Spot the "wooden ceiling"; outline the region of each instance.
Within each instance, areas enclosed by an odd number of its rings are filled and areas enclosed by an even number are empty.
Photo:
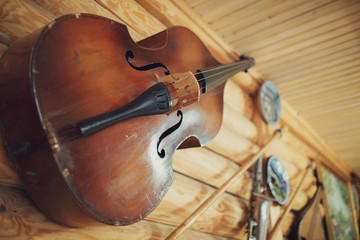
[[[360,162],[358,158],[360,154],[360,0],[337,1],[325,0],[295,0],[291,1],[277,0],[257,0],[253,1],[237,0],[187,0],[188,3],[217,34],[236,49],[237,53],[250,55],[256,59],[256,67],[265,79],[271,79],[278,87],[282,98],[291,104],[309,123],[319,134],[355,172],[360,175]]]

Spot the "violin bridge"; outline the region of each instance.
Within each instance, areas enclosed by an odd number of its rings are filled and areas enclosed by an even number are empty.
[[[171,95],[172,101],[172,108],[171,112],[175,111],[189,105],[193,103],[199,102],[201,89],[197,79],[192,72],[186,72],[182,73],[178,73],[170,75],[167,75],[160,77],[158,75],[154,75],[159,82],[164,82],[167,86]]]

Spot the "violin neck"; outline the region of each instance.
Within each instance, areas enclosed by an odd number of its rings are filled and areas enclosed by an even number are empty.
[[[224,83],[230,78],[236,74],[240,72],[246,72],[250,67],[254,65],[254,59],[247,57],[242,57],[241,60],[233,63],[222,65],[215,66],[199,70],[197,75],[199,81],[201,85],[203,85],[202,89],[202,93],[207,92],[219,86]]]

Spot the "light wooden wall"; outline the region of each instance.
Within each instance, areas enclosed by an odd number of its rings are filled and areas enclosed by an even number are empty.
[[[250,157],[260,149],[271,136],[273,129],[265,124],[256,108],[255,98],[257,90],[263,80],[258,72],[251,70],[249,74],[241,73],[232,78],[227,84],[225,90],[225,100],[224,121],[218,136],[204,148],[181,150],[177,151],[174,157],[173,164],[175,179],[170,189],[158,207],[144,220],[129,226],[118,227],[101,225],[102,226],[75,229],[58,225],[47,218],[36,208],[24,191],[21,181],[17,176],[1,142],[0,155],[0,239],[163,239],[188,216],[218,187],[227,179]],[[159,0],[122,1],[118,0],[73,0],[69,1],[23,0],[1,0],[0,5],[1,12],[0,27],[0,54],[17,39],[41,27],[61,15],[73,13],[91,13],[104,16],[127,25],[134,40],[140,40],[174,25],[183,25],[195,31],[216,57],[223,62],[232,62],[237,57],[233,48],[215,35],[190,7],[181,1]],[[280,141],[274,143],[266,155],[274,154],[282,159],[290,177],[290,183],[293,191],[298,184],[310,157],[320,159],[345,179],[349,179],[349,170],[339,158],[289,105],[283,100],[283,116],[280,124],[288,126],[289,130]],[[246,172],[203,216],[192,225],[191,229],[186,232],[182,239],[246,239],[245,229],[248,213],[251,182],[251,172]],[[315,192],[314,177],[308,177],[293,208],[297,210],[301,209]],[[282,227],[282,235],[287,236],[295,216],[291,212]],[[274,205],[272,209],[272,218],[276,219],[283,209]],[[277,238],[282,239],[281,233]]]

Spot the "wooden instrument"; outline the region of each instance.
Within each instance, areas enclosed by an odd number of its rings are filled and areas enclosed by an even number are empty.
[[[320,203],[323,190],[323,186],[321,182],[317,179],[317,190],[314,195],[309,201],[305,207],[303,208],[293,226],[294,226],[291,232],[291,239],[304,240],[310,240],[315,239],[320,240],[324,240],[326,239],[323,222],[320,212]],[[316,173],[314,169],[315,177]]]
[[[15,42],[2,57],[0,64],[0,120],[6,147],[10,154],[27,190],[34,201],[48,216],[60,223],[71,226],[82,226],[101,222],[114,225],[127,225],[143,219],[157,206],[167,191],[173,179],[172,157],[176,149],[206,145],[218,133],[222,119],[223,91],[226,80],[239,71],[245,71],[253,65],[253,59],[244,57],[233,64],[223,65],[213,58],[205,46],[194,33],[184,27],[173,27],[136,43],[132,40],[125,26],[108,19],[88,14],[62,16],[43,28]]]

